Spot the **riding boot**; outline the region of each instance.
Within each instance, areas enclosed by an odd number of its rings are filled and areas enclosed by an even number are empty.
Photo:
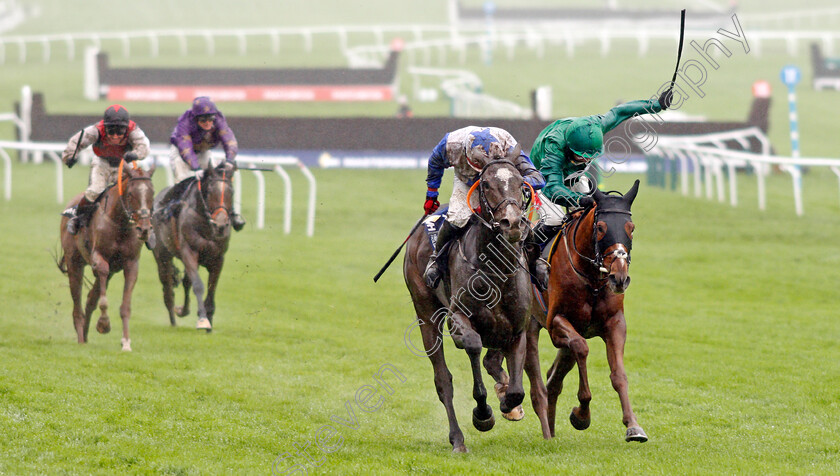
[[[443,223],[437,237],[435,250],[430,257],[423,277],[425,282],[428,287],[434,289],[438,284],[443,275],[444,265],[443,260],[448,254],[448,244],[461,233],[462,229],[453,225],[448,220]]]
[[[231,215],[231,224],[234,230],[238,232],[243,228],[247,221],[237,212],[233,212]]]
[[[541,257],[540,245],[534,239],[534,234],[531,233],[525,243],[524,246],[528,263],[529,272],[532,278],[532,281],[540,291],[546,291],[548,287],[549,275],[550,267],[547,261]]]
[[[85,196],[82,197],[75,209],[74,216],[67,222],[66,231],[72,235],[76,235],[79,229],[86,225],[89,216],[96,207],[96,204],[89,202]]]

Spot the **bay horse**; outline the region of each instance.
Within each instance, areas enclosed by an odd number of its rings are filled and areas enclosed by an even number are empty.
[[[603,193],[596,189],[592,196],[594,202],[571,218],[556,239],[551,260],[549,287],[541,296],[543,302],[547,302],[547,314],[535,299],[533,317],[527,332],[528,339],[525,369],[531,381],[531,400],[540,422],[543,435],[547,440],[555,436],[555,416],[557,399],[562,390],[564,377],[576,364],[579,372],[578,405],[570,413],[570,422],[575,429],[583,430],[589,427],[591,394],[587,373],[588,339],[596,336],[604,339],[612,386],[619,395],[622,411],[622,421],[626,428],[625,441],[645,442],[649,439],[635,417],[628,395],[628,383],[624,366],[624,349],[626,338],[626,324],[624,312],[624,293],[630,283],[629,269],[634,225],[631,219],[631,206],[638,192],[639,180],[624,195]],[[538,350],[539,331],[545,328],[558,352],[547,373],[547,384],[543,383],[540,374]]]
[[[478,189],[479,210],[474,212],[464,233],[452,243],[446,266],[448,273],[434,291],[425,285],[423,278],[424,269],[433,249],[423,230],[416,231],[408,239],[403,269],[405,281],[411,295],[422,336],[425,353],[432,363],[437,394],[446,411],[449,424],[449,440],[454,452],[467,452],[463,434],[458,425],[454,410],[452,377],[446,365],[442,343],[444,321],[449,323],[449,332],[457,348],[465,349],[470,361],[473,378],[473,397],[477,403],[472,413],[472,424],[480,431],[490,431],[495,422],[491,407],[486,402],[487,392],[484,386],[479,362],[482,348],[497,349],[507,361],[510,378],[506,394],[500,402],[500,410],[506,414],[519,406],[525,396],[522,382],[526,340],[525,330],[529,321],[532,295],[528,270],[523,253],[522,242],[526,236],[527,221],[522,216],[529,203],[523,196],[523,178],[510,160],[500,159],[486,163],[467,197],[468,204],[473,192]]]
[[[97,331],[103,334],[110,332],[110,324],[106,292],[108,283],[115,273],[123,270],[124,286],[120,315],[122,320],[123,336],[121,340],[122,350],[131,351],[129,331],[129,321],[131,310],[131,297],[138,275],[138,263],[143,242],[148,239],[151,228],[151,212],[154,194],[151,179],[154,169],[147,173],[135,165],[126,167],[124,160],[119,165],[117,184],[111,185],[96,201],[97,207],[91,215],[87,225],[81,228],[75,236],[66,231],[67,216],[62,217],[60,232],[62,255],[58,260],[59,269],[68,276],[71,296],[73,300],[73,321],[79,343],[87,343],[90,318],[94,309],[98,304],[101,314],[96,326]],[[84,267],[91,265],[95,278],[83,312],[81,306],[81,291],[84,274]],[[80,193],[69,202],[68,207],[74,207],[82,198]]]
[[[211,332],[215,306],[215,293],[224,262],[224,256],[229,246],[233,195],[232,178],[237,169],[234,163],[223,161],[217,166],[208,165],[200,181],[190,178],[182,201],[170,207],[162,208],[162,202],[169,192],[169,188],[162,190],[155,199],[155,211],[152,218],[156,239],[153,250],[158,269],[159,278],[163,286],[164,302],[168,312],[171,326],[176,326],[175,314],[182,318],[189,314],[189,292],[191,287],[196,297],[198,312],[197,328]],[[185,269],[183,278],[184,300],[183,306],[175,307],[173,287],[178,284],[178,272],[173,263],[174,258],[181,260]],[[199,265],[208,270],[208,284],[206,292],[199,274]]]

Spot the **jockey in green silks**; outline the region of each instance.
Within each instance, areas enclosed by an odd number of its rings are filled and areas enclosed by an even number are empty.
[[[582,198],[591,194],[597,185],[593,176],[587,176],[587,171],[592,161],[603,154],[605,133],[613,129],[623,122],[637,115],[656,113],[669,108],[673,94],[668,90],[661,95],[658,100],[637,100],[618,105],[604,114],[568,118],[557,120],[545,128],[537,137],[530,152],[533,163],[545,178],[546,184],[541,192],[543,207],[543,218],[534,231],[536,238],[543,243],[557,234],[565,217],[565,212],[559,207],[578,208]]]

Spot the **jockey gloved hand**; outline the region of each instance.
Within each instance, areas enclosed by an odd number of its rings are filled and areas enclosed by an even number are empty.
[[[202,169],[198,169],[194,171],[194,175],[197,180],[201,180],[202,179],[204,174],[204,170]]]
[[[131,151],[125,153],[123,159],[127,162],[132,162],[138,160],[138,156],[135,152]]]
[[[673,98],[673,93],[672,89],[668,89],[660,95],[658,101],[660,106],[662,110],[667,110],[671,105]]]
[[[581,198],[578,202],[579,207],[583,208],[587,208],[592,206],[596,203],[595,202],[591,195],[586,195],[582,197]]]
[[[427,194],[425,203],[424,204],[424,209],[427,216],[435,212],[438,208],[440,204],[438,200],[436,195]]]

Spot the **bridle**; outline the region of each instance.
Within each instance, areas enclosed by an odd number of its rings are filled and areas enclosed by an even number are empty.
[[[569,233],[564,233],[564,242],[571,267],[578,277],[588,282],[590,280],[587,275],[577,268],[571,258],[571,251],[573,251],[580,258],[594,267],[598,272],[597,282],[602,283],[608,277],[609,271],[604,265],[605,256],[602,253],[602,249],[601,242],[605,240],[607,236],[598,241],[597,225],[601,214],[621,214],[632,216],[630,211],[617,208],[602,208],[595,206],[584,211],[577,219],[572,234],[572,241],[571,250],[568,241]],[[595,254],[594,258],[587,257],[579,251],[575,239],[579,228],[585,217],[589,212],[594,212],[592,237],[593,247]],[[632,240],[628,243],[622,243],[626,246],[627,251],[616,249],[612,254],[616,259],[625,258],[629,264],[631,259],[629,251],[632,247]],[[608,248],[612,245],[608,245],[603,248]],[[616,239],[616,244],[620,242]],[[609,193],[618,193],[616,192],[606,192]]]
[[[522,211],[523,215],[530,205],[535,195],[533,188],[527,181],[523,182],[527,186],[530,191],[527,200],[523,200],[521,204],[515,198],[506,198],[502,200],[494,206],[490,204],[485,191],[486,183],[483,179],[485,174],[491,165],[500,164],[507,164],[514,168],[518,174],[518,170],[512,161],[505,159],[498,159],[489,162],[483,167],[476,181],[470,189],[467,195],[467,205],[472,213],[476,216],[483,225],[498,233],[501,229],[500,222],[495,219],[495,213],[504,206],[510,204],[518,206]],[[471,205],[471,197],[476,188],[479,190],[479,205],[482,212],[486,210],[489,212],[489,221],[483,217],[481,213],[476,212]]]
[[[149,219],[151,216],[151,210],[147,208],[142,208],[138,210],[132,210],[126,205],[124,195],[128,195],[127,188],[127,183],[138,181],[147,181],[151,184],[151,176],[129,176],[128,181],[123,181],[123,167],[126,161],[121,161],[118,170],[118,174],[117,185],[119,200],[124,213],[129,219],[129,224],[133,225],[143,219]],[[132,164],[135,170],[137,169],[137,164]]]
[[[222,211],[226,212],[229,218],[232,214],[231,208],[227,207],[224,200],[225,194],[224,186],[232,188],[231,179],[227,177],[227,171],[223,169],[221,178],[214,176],[206,177],[205,181],[208,186],[213,183],[220,182],[223,184],[223,188],[220,199],[219,204],[212,208],[207,204],[202,187],[202,181],[196,181],[198,190],[198,195],[204,209],[204,214],[209,223],[211,221]]]

